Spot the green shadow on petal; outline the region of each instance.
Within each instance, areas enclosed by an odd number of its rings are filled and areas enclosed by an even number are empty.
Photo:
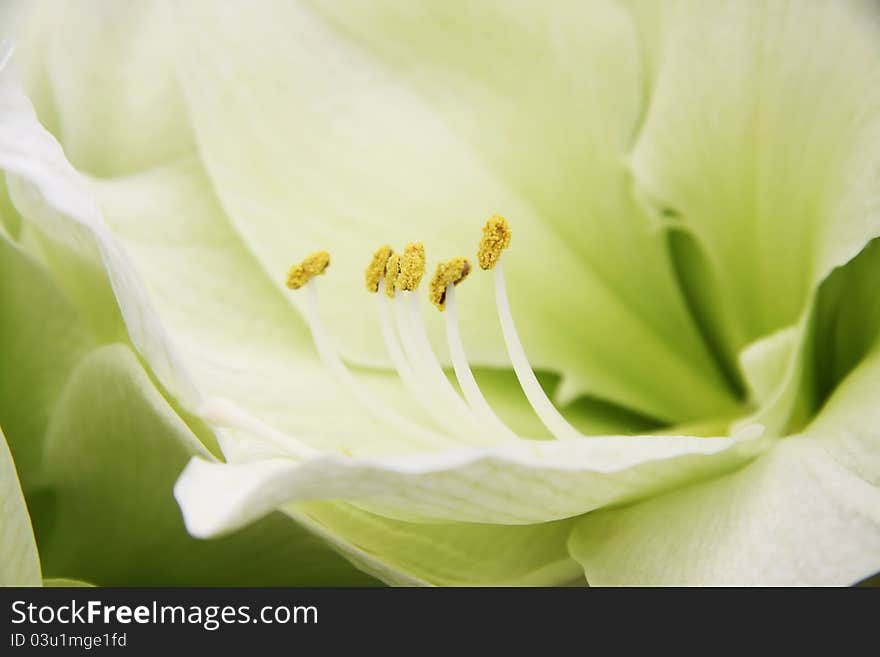
[[[218,541],[199,541],[187,535],[170,492],[175,478],[192,453],[206,453],[192,433],[155,390],[130,349],[122,345],[109,345],[95,350],[77,366],[52,414],[45,446],[46,477],[52,498],[52,520],[37,528],[46,577],[76,577],[102,585],[311,585],[326,584],[364,585],[373,581],[354,569],[307,532],[277,513],[245,530]]]
[[[27,506],[21,489],[13,460],[2,432],[0,430],[0,525],[3,529],[0,533],[0,586],[39,586],[42,580],[39,555],[37,550]]]
[[[92,587],[95,585],[81,580],[66,578],[47,578],[43,580],[43,587],[63,588],[77,588]]]

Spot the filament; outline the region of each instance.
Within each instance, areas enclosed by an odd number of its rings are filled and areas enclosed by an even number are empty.
[[[287,435],[264,422],[246,411],[228,399],[216,397],[205,399],[198,407],[197,414],[208,423],[227,428],[240,430],[261,438],[274,445],[283,449],[297,458],[303,459],[316,455],[319,451]]]
[[[430,395],[427,387],[420,384],[403,351],[394,330],[389,309],[389,301],[383,292],[376,295],[376,308],[381,331],[386,348],[394,366],[407,389],[427,414],[442,428],[449,430],[449,417]],[[380,278],[377,288],[381,289],[384,281]],[[453,434],[456,427],[452,426]]]
[[[558,439],[584,438],[583,434],[578,431],[562,416],[551,402],[541,387],[532,369],[518,336],[509,306],[503,273],[502,264],[499,260],[494,266],[494,281],[498,314],[507,351],[520,385],[530,404],[541,421],[551,434]]]
[[[358,382],[341,360],[330,342],[328,334],[324,330],[320,317],[318,307],[316,282],[314,278],[306,283],[307,293],[307,302],[305,306],[305,317],[310,329],[315,346],[324,365],[330,370],[340,383],[346,387],[350,394],[362,404],[376,419],[387,422],[406,434],[435,444],[449,442],[444,436],[428,430],[391,409],[362,386]]]
[[[446,287],[445,298],[445,308],[446,316],[445,325],[448,345],[453,366],[459,385],[468,404],[481,420],[495,430],[501,431],[510,436],[515,436],[514,432],[508,428],[491,408],[482,393],[474,377],[466,356],[458,325],[454,284],[450,284]]]
[[[398,291],[393,302],[396,322],[403,346],[413,370],[423,381],[422,386],[426,386],[433,390],[434,398],[430,401],[434,406],[445,410],[447,421],[454,422],[460,432],[470,435],[480,432],[478,423],[463,400],[454,389],[443,371],[430,345],[418,307],[418,298],[410,291]]]

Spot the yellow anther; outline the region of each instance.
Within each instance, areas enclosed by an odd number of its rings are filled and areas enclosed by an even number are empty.
[[[421,242],[411,243],[406,245],[403,256],[400,261],[400,274],[397,283],[397,287],[402,290],[413,291],[417,288],[425,272],[426,262],[425,249]]]
[[[385,271],[385,293],[389,298],[393,298],[395,295],[395,288],[400,272],[400,258],[398,254],[392,253],[386,262]]]
[[[385,275],[386,264],[393,252],[390,246],[384,244],[373,254],[372,259],[365,272],[365,280],[366,286],[369,291],[374,293],[378,291],[379,281]]]
[[[288,273],[286,283],[288,288],[293,289],[298,289],[305,285],[312,277],[323,274],[330,262],[329,254],[325,251],[319,251],[311,254],[300,263],[291,267]]]
[[[446,293],[448,285],[457,285],[467,277],[471,270],[471,265],[468,259],[460,257],[444,263],[439,264],[431,280],[429,294],[431,302],[441,311],[445,310]]]
[[[481,268],[485,270],[492,269],[498,261],[503,250],[509,246],[511,238],[511,230],[506,220],[498,215],[493,215],[487,222],[482,230],[483,234],[478,247],[478,261]]]

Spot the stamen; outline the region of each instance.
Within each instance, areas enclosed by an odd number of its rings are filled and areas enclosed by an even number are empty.
[[[422,242],[407,244],[404,250],[403,258],[400,261],[400,273],[397,282],[397,288],[406,291],[413,291],[418,287],[425,272],[426,262],[425,250]]]
[[[459,431],[473,435],[476,422],[465,403],[452,386],[442,369],[428,339],[418,306],[418,298],[412,291],[402,291],[395,300],[394,306],[396,325],[409,361],[420,383],[433,389],[433,405],[443,408],[448,421],[456,422]]]
[[[458,395],[446,377],[432,349],[418,311],[417,298],[411,290],[403,290],[394,305],[397,333],[392,327],[387,302],[381,295],[377,295],[377,309],[380,326],[386,348],[397,371],[410,393],[425,411],[439,426],[455,435],[478,437],[486,434],[477,428],[478,420]],[[405,267],[410,275],[410,283],[417,287],[423,274],[425,257],[423,244],[409,244],[404,252]],[[393,280],[399,273],[396,254],[391,254],[387,260],[385,284],[387,297],[395,297],[395,290]],[[411,297],[415,303],[415,316],[408,315],[403,297]],[[401,343],[406,354],[401,349]]]
[[[455,435],[458,427],[454,426],[450,427],[450,416],[431,394],[430,389],[417,378],[401,348],[392,324],[388,300],[382,295],[376,295],[377,312],[381,331],[389,355],[395,368],[408,391],[422,408],[435,422],[438,426]]]
[[[455,391],[444,373],[428,340],[418,307],[418,299],[413,292],[418,287],[424,274],[426,258],[423,243],[408,243],[400,260],[400,270],[396,286],[401,292],[394,305],[397,330],[413,375],[412,391],[421,404],[431,409],[429,413],[436,418],[439,409],[442,426],[455,421],[458,430],[471,435],[476,421],[467,406]],[[424,391],[425,385],[434,389],[434,398],[426,398]],[[395,264],[389,259],[386,269]],[[390,296],[395,296],[392,285]],[[386,279],[386,292],[390,288]],[[393,276],[393,270],[385,276]],[[390,354],[394,348],[388,345]]]
[[[208,398],[203,401],[195,411],[203,419],[210,424],[231,429],[241,430],[263,439],[274,445],[283,449],[285,454],[291,454],[298,458],[304,459],[316,455],[319,451],[283,433],[247,412],[233,402],[223,398]]]
[[[478,261],[482,270],[488,270],[494,268],[504,250],[509,246],[511,238],[511,231],[506,219],[498,215],[493,215],[482,228],[483,235],[478,246]]]
[[[388,298],[394,298],[395,294],[396,283],[400,274],[400,258],[397,253],[392,253],[387,261],[385,271],[385,293]]]
[[[416,292],[425,272],[426,257],[423,243],[407,243],[402,255],[395,254],[389,245],[384,245],[375,252],[365,272],[365,285],[370,292],[377,293],[384,287],[385,295],[377,294],[377,314],[387,351],[401,380],[418,403],[441,429],[439,433],[421,426],[386,406],[359,383],[340,358],[323,327],[318,309],[316,276],[324,273],[329,263],[329,255],[323,251],[315,252],[288,272],[287,285],[293,290],[307,285],[308,291],[304,314],[319,355],[324,364],[361,404],[378,419],[411,436],[436,444],[447,444],[452,437],[482,444],[498,439],[506,440],[519,438],[494,412],[479,388],[467,359],[458,323],[454,289],[472,272],[469,259],[457,258],[440,264],[431,280],[429,295],[431,302],[441,311],[446,310],[446,332],[450,355],[461,395],[447,377],[428,339]],[[511,314],[500,258],[512,238],[510,228],[505,218],[495,215],[484,225],[478,251],[479,265],[484,269],[493,269],[498,314],[509,358],[525,396],[545,427],[559,440],[584,437],[558,411],[542,389],[523,349]],[[238,426],[278,440],[272,429],[237,412],[232,414]],[[394,299],[391,307],[385,297]]]
[[[432,303],[442,312],[445,307],[446,290],[449,285],[457,285],[467,277],[471,270],[471,266],[469,260],[465,258],[457,258],[447,262],[439,264],[430,283],[429,297]]]
[[[314,344],[323,363],[354,398],[358,400],[374,417],[393,426],[399,431],[434,445],[448,444],[448,438],[429,430],[401,415],[386,405],[361,385],[344,364],[334,348],[323,326],[320,316],[317,298],[317,286],[314,277],[315,273],[323,273],[329,263],[329,256],[324,252],[319,252],[310,256],[299,266],[310,275],[306,280],[307,293],[306,302],[303,307],[304,315],[311,332]],[[293,267],[291,274],[298,268]]]
[[[374,253],[372,259],[365,272],[365,283],[368,291],[375,293],[378,291],[381,281],[384,276],[387,263],[393,252],[389,245],[383,245]]]
[[[447,308],[446,319],[446,333],[451,358],[456,376],[460,387],[470,407],[478,416],[482,420],[492,428],[500,431],[512,437],[516,437],[515,433],[508,427],[504,423],[491,408],[482,393],[475,379],[467,359],[459,330],[455,300],[454,282],[447,286],[445,293],[445,304]]]
[[[544,425],[557,439],[583,438],[582,434],[569,423],[558,411],[543,391],[532,369],[518,336],[511,312],[506,292],[502,264],[496,259],[494,266],[494,281],[496,293],[496,301],[500,323],[508,354],[521,387],[529,402]]]
[[[288,273],[286,283],[287,287],[294,290],[302,287],[315,276],[323,274],[328,266],[330,261],[329,254],[325,251],[318,251],[311,254],[300,263],[291,267]]]

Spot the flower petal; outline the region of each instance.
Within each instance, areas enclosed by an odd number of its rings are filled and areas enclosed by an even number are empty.
[[[749,417],[742,418],[734,427],[757,423],[765,426],[770,433],[781,435],[799,432],[818,411],[838,384],[870,353],[880,336],[880,299],[875,292],[880,282],[880,240],[875,239],[856,257],[833,271],[820,285],[803,316],[796,325],[780,331],[749,346],[740,357],[753,390],[763,389],[753,400],[759,404],[758,410]]]
[[[604,506],[623,503],[695,478],[720,474],[756,456],[767,444],[757,438],[762,431],[757,427],[734,438],[647,437],[603,437],[570,441],[522,441],[491,448],[452,450],[438,454],[418,454],[380,459],[352,459],[331,453],[300,461],[276,458],[240,464],[216,464],[197,458],[192,459],[175,486],[175,495],[183,511],[188,530],[196,536],[209,536],[226,532],[251,522],[286,502],[343,499],[392,518],[428,522],[457,521],[476,523],[517,524],[539,523],[570,517]]]
[[[318,358],[304,322],[287,301],[290,291],[279,292],[254,260],[226,219],[199,161],[190,158],[137,175],[93,182],[92,188],[109,227],[125,249],[158,316],[195,384],[205,396],[231,400],[250,413],[315,448],[327,450],[344,449],[358,455],[376,455],[417,451],[421,445],[411,436],[388,430],[348,397]],[[486,370],[477,373],[493,407],[523,435],[542,436],[544,431],[523,399],[516,380],[509,372]],[[565,411],[578,426],[591,433],[635,431],[639,426],[626,417],[583,402]],[[391,373],[360,370],[356,376],[391,405],[419,420],[427,422],[412,406],[408,394]],[[235,440],[224,440],[224,450],[235,449]],[[348,405],[346,414],[336,412],[342,403]],[[550,390],[555,384],[552,378],[544,380]],[[460,444],[451,440],[446,447]]]
[[[164,24],[161,3],[145,0],[117,3],[95,0],[61,1],[48,3],[11,3],[15,20],[10,35],[17,38],[19,64],[27,91],[37,106],[41,121],[62,141],[68,158],[79,170],[102,176],[123,174],[166,162],[192,149],[193,140],[185,107],[172,67],[173,48],[169,42],[170,32]]]
[[[59,144],[38,122],[31,105],[21,88],[11,66],[7,63],[0,71],[0,113],[5,118],[0,124],[0,168],[6,171],[9,194],[17,210],[37,234],[40,252],[64,292],[80,312],[88,330],[97,341],[130,340],[150,364],[153,371],[162,384],[186,406],[196,407],[199,397],[176,360],[163,329],[156,319],[124,254],[107,230],[83,179],[66,160]]]
[[[218,541],[200,542],[186,533],[170,493],[176,477],[190,455],[210,456],[200,442],[157,391],[130,348],[119,344],[101,347],[85,358],[75,370],[53,412],[45,446],[46,476],[52,501],[40,537],[45,574],[51,577],[75,576],[98,584],[265,585],[365,584],[370,582],[317,539],[289,519],[276,514],[245,531]]]
[[[569,546],[582,565],[591,585],[850,585],[880,570],[880,410],[875,401],[880,381],[880,350],[851,373],[803,435],[785,439],[771,451],[736,473],[705,483],[700,483],[625,508],[591,513],[580,521]]]
[[[66,578],[47,578],[43,580],[43,587],[60,587],[64,588],[77,587],[93,587],[93,584],[81,580]]]
[[[813,421],[807,431],[839,462],[858,476],[876,487],[880,487],[880,411],[877,404],[877,393],[880,388],[880,343],[875,338],[875,346],[870,354],[846,379],[828,401],[818,417]]]
[[[332,556],[289,521],[274,515],[238,534],[209,543],[196,542],[185,534],[176,512],[166,507],[173,478],[192,450],[204,453],[177,417],[152,388],[133,357],[122,346],[102,348],[84,360],[66,387],[53,416],[47,460],[44,514],[52,514],[55,530],[42,537],[48,552],[48,573],[66,575],[73,571],[99,583],[163,582],[168,583],[364,583],[368,581]],[[66,258],[49,258],[49,265],[68,274],[66,292],[78,305],[99,339],[107,339],[105,310],[94,296],[115,304],[114,289],[124,304],[132,287],[109,283],[102,267],[109,262],[110,279],[134,280],[127,259],[106,257],[119,252],[114,240],[103,230],[77,177],[63,163],[54,141],[48,145],[21,95],[7,77],[6,91],[15,111],[7,114],[23,120],[5,136],[13,146],[5,151],[18,173],[41,174],[47,158],[58,175],[38,179],[45,189],[57,183],[61,191],[47,196],[58,213],[46,212],[43,204],[30,205],[26,186],[16,198],[25,215],[23,228],[43,227],[48,241],[40,256],[57,248]],[[447,534],[452,544],[444,546],[439,536],[430,538],[446,557],[421,563],[428,551],[417,527],[398,526],[390,560],[378,570],[387,581],[420,583],[425,581],[406,571],[418,571],[438,581],[477,577],[478,572],[498,582],[533,581],[547,584],[571,579],[577,570],[564,551],[564,531],[553,530],[554,541],[537,540],[537,533],[528,528],[514,531],[522,547],[504,568],[492,568],[494,548],[501,542],[513,544],[509,533],[479,532],[472,541],[456,531]],[[365,550],[381,551],[383,532],[368,514],[353,509],[344,514],[314,509],[310,518],[299,512],[296,518],[360,564],[383,563]],[[301,324],[283,314],[276,325],[266,322],[269,334],[284,338],[290,331],[299,336],[290,341],[296,354],[307,350],[310,361],[315,360]],[[356,534],[346,539],[319,525],[315,517]],[[214,371],[208,366],[199,371],[209,377],[225,370],[213,353]],[[141,314],[123,313],[138,337]],[[163,365],[162,352],[146,351],[147,363]],[[128,558],[120,558],[120,545],[128,555],[139,554],[137,573]],[[71,281],[81,281],[90,270],[95,274],[83,287],[69,287]],[[112,533],[113,555],[99,548]],[[206,254],[216,246],[208,234],[199,233],[199,240],[207,236]],[[469,571],[461,565],[473,553],[475,566]],[[180,188],[172,185],[162,198],[180,194]],[[200,203],[211,208],[212,195],[206,195]],[[196,204],[171,208],[199,210]],[[162,315],[173,328],[173,314]],[[158,266],[169,262],[160,258],[150,263]],[[32,138],[34,143],[17,142],[20,137]],[[155,187],[145,185],[142,191],[150,193]],[[107,399],[108,393],[125,399]],[[68,269],[58,269],[60,259]],[[171,287],[156,286],[164,293]]]
[[[687,284],[704,285],[707,278],[715,281],[713,313],[725,316],[728,327],[717,335],[727,353],[734,355],[752,341],[797,323],[808,307],[816,287],[832,269],[854,257],[880,230],[880,201],[876,192],[880,166],[880,26],[869,3],[781,3],[764,0],[740,2],[686,2],[665,4],[664,33],[656,52],[660,60],[647,115],[630,160],[639,190],[664,224],[689,232],[702,250],[709,270]]]
[[[736,404],[690,321],[665,254],[665,237],[651,228],[629,199],[624,168],[620,162],[640,114],[642,86],[638,47],[628,14],[614,3],[590,3],[588,16],[558,12],[516,21],[516,13],[469,6],[446,30],[437,30],[437,3],[351,6],[345,26],[292,3],[259,2],[248,6],[180,2],[174,20],[181,33],[177,60],[200,151],[218,195],[238,231],[277,286],[291,261],[318,247],[333,251],[335,275],[327,278],[329,322],[341,337],[346,355],[363,364],[388,366],[378,333],[360,319],[371,315],[360,283],[363,267],[376,245],[424,239],[432,260],[474,252],[481,222],[495,210],[510,215],[517,233],[505,263],[524,342],[535,365],[564,374],[569,397],[584,391],[663,419],[681,420],[730,409]],[[471,277],[460,296],[469,352],[477,363],[509,366],[492,308],[489,277]],[[487,35],[515,34],[514,44]]]
[[[190,376],[203,396],[229,399],[260,419],[321,450],[343,448],[370,454],[414,451],[420,444],[411,436],[401,435],[376,422],[365,409],[352,402],[317,355],[306,324],[285,298],[290,292],[277,290],[229,225],[199,161],[189,158],[133,176],[93,182],[92,188],[111,229],[124,246],[164,327]],[[393,405],[407,396],[393,375],[377,372],[363,372],[358,374],[373,391]],[[342,404],[349,404],[346,414],[337,412]]]
[[[42,582],[39,556],[35,542],[29,514],[20,486],[14,463],[2,432],[0,430],[0,524],[3,528],[0,538],[0,586],[39,586]]]
[[[392,585],[487,586],[547,586],[568,584],[582,577],[582,571],[567,553],[566,543],[573,521],[563,521],[533,525],[511,526],[466,523],[444,524],[408,523],[375,515],[347,504],[322,502],[284,506],[283,510],[325,538],[358,567]]]
[[[28,490],[33,480],[38,478],[42,460],[41,448],[50,410],[71,371],[82,357],[94,347],[94,342],[86,329],[76,308],[68,300],[42,264],[23,250],[22,245],[12,240],[10,235],[0,230],[0,338],[0,372],[7,373],[0,378],[0,424],[4,427],[24,489]],[[4,185],[0,182],[0,194]]]

